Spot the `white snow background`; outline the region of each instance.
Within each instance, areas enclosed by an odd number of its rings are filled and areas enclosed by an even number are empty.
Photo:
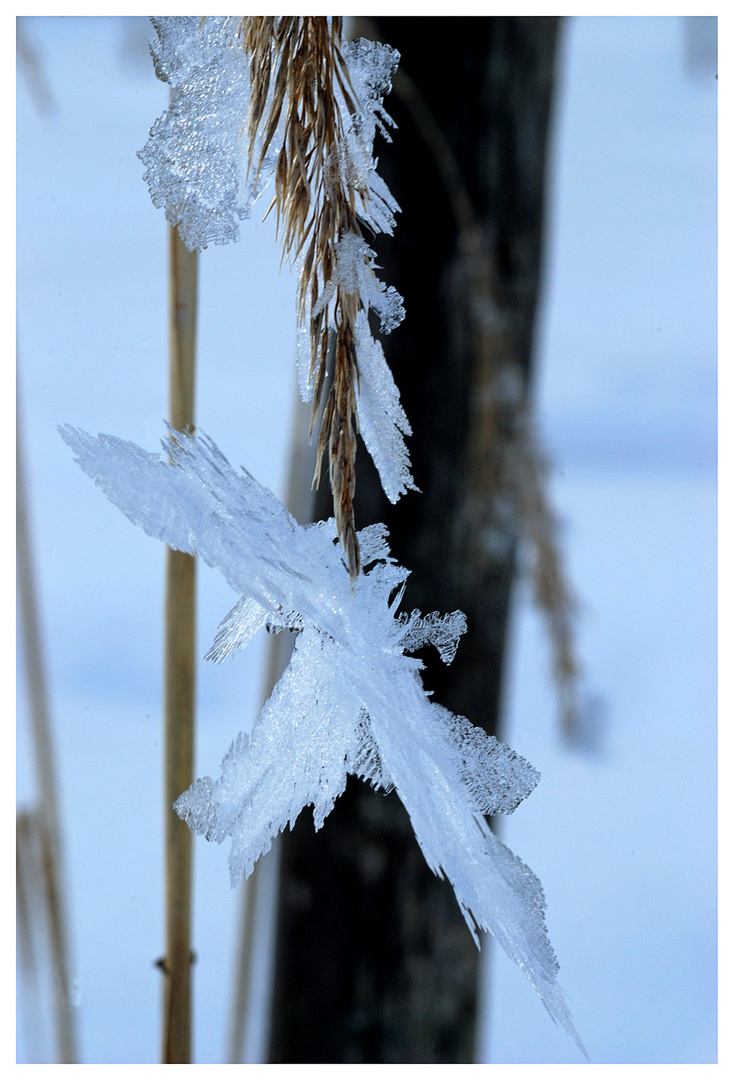
[[[678,17],[569,19],[564,31],[554,131],[545,295],[538,336],[537,410],[556,469],[552,484],[571,576],[583,603],[579,627],[589,747],[570,747],[559,738],[544,633],[524,586],[516,594],[503,738],[542,772],[541,784],[501,829],[502,838],[541,878],[548,902],[548,925],[577,1027],[595,1063],[703,1063],[716,1061],[716,88],[713,60],[691,60],[691,24]],[[160,972],[152,965],[163,949],[161,775],[162,549],[129,523],[82,475],[56,432],[59,422],[111,433],[155,451],[166,411],[166,231],[163,215],[151,205],[136,153],[167,100],[147,55],[145,19],[71,17],[24,20],[55,100],[53,111],[40,114],[22,77],[17,98],[17,294],[21,422],[61,788],[80,1040],[84,1062],[155,1063],[159,1053]],[[273,238],[274,225],[253,215],[237,244],[202,255],[196,421],[228,455],[283,498],[295,388],[294,285]],[[224,1061],[239,894],[229,889],[227,849],[195,839],[195,1061]],[[489,990],[480,1062],[577,1062],[574,1044],[553,1026],[526,979],[494,950],[484,980]],[[196,775],[217,775],[222,754],[237,731],[250,725],[261,702],[264,634],[232,661],[199,667]],[[199,650],[202,657],[233,597],[220,575],[202,566],[199,572]],[[18,682],[18,804],[27,806],[34,796],[23,677]],[[18,1061],[27,1060],[21,1010],[18,1027]],[[263,1038],[254,1036],[248,1053],[257,1061]]]

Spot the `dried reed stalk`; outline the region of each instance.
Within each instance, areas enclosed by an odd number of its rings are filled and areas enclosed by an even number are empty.
[[[234,988],[228,1040],[227,1064],[242,1064],[244,1056],[247,1018],[250,1005],[250,992],[255,948],[254,935],[255,911],[259,901],[260,859],[256,862],[250,875],[241,885],[239,903],[239,935],[238,945],[235,955],[235,967]]]
[[[36,969],[36,947],[31,927],[32,923],[34,903],[33,895],[37,890],[36,880],[38,859],[35,854],[36,836],[38,831],[37,812],[30,810],[16,812],[16,913],[17,933],[21,965],[29,973],[33,982],[37,982]]]
[[[46,679],[28,521],[26,488],[20,434],[20,410],[18,410],[16,451],[17,573],[20,622],[30,703],[31,732],[37,780],[38,802],[35,820],[40,849],[40,871],[45,887],[45,897],[51,945],[56,1052],[59,1063],[72,1063],[78,1060],[70,988],[68,926],[64,890],[64,862],[59,817],[56,754],[51,725],[46,686]]]
[[[330,325],[336,328],[333,381],[320,421],[313,484],[319,486],[323,454],[327,451],[336,525],[353,578],[359,574],[360,562],[354,515],[355,467],[357,440],[356,389],[359,377],[355,343],[355,325],[360,302],[356,295],[338,285],[330,302],[318,310],[316,303],[335,272],[337,243],[348,233],[363,238],[358,209],[370,196],[343,171],[343,132],[339,96],[352,114],[357,110],[342,50],[342,17],[242,17],[238,30],[250,58],[251,100],[249,119],[250,167],[258,175],[276,133],[283,127],[283,143],[277,159],[274,203],[278,229],[282,231],[284,256],[303,259],[298,289],[298,321],[310,313],[311,378],[315,377],[311,427],[319,415],[324,388]],[[262,136],[257,160],[253,157],[258,132]]]
[[[45,1026],[43,1022],[42,1007],[44,997],[41,982],[43,954],[49,943],[48,897],[42,866],[43,862],[40,817],[39,810],[18,810],[16,818],[16,910],[18,961],[23,976],[18,990],[16,1009],[19,1027],[22,1014],[25,1049],[24,1059],[27,1064],[37,1064],[50,1061],[45,1046]]]
[[[162,1044],[162,1062],[188,1064],[191,1059],[191,958],[192,833],[173,811],[174,800],[193,783],[194,716],[195,708],[195,559],[190,555],[169,549],[167,553],[165,613],[165,751],[164,803],[166,866],[166,953],[161,965],[165,975]],[[174,229],[169,229],[169,382],[170,422],[175,430],[192,431],[194,424],[194,388],[198,261],[196,253],[189,252]]]
[[[16,54],[18,70],[25,78],[28,89],[40,114],[48,114],[54,111],[56,103],[47,76],[46,70],[40,54],[29,37],[26,28],[27,16],[18,16],[16,20]]]

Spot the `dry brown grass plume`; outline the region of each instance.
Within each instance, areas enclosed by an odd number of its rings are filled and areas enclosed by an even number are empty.
[[[342,51],[342,18],[294,17],[242,17],[238,30],[250,57],[251,101],[249,120],[250,166],[257,176],[277,131],[282,130],[282,146],[277,159],[274,201],[278,228],[282,233],[284,256],[303,259],[298,289],[298,323],[308,317],[311,358],[311,377],[314,381],[312,428],[319,414],[330,347],[330,327],[334,327],[334,376],[320,422],[314,483],[319,484],[323,456],[327,448],[336,527],[353,577],[359,574],[360,560],[354,517],[356,438],[357,433],[356,390],[359,376],[355,343],[355,325],[360,302],[358,296],[338,286],[331,301],[318,310],[316,303],[335,272],[337,242],[348,233],[363,236],[357,209],[370,197],[344,174],[343,129],[340,97],[351,114],[357,109]],[[257,161],[253,156],[259,133],[260,141]]]

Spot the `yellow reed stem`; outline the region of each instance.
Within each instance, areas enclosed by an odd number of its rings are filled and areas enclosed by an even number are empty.
[[[172,809],[175,799],[193,783],[195,686],[195,560],[190,554],[167,550],[165,613],[165,759],[164,798],[166,882],[166,951],[162,966],[165,975],[162,1062],[186,1064],[191,1062],[191,960],[192,834]],[[175,229],[169,231],[169,421],[176,430],[194,430],[194,389],[198,261],[196,253],[189,253]]]

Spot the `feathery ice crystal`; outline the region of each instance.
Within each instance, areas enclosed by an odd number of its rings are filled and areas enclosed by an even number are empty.
[[[478,945],[477,928],[489,930],[524,971],[555,1021],[563,1026],[582,1049],[556,976],[557,964],[544,923],[545,902],[539,880],[491,832],[483,815],[512,812],[535,786],[540,776],[527,761],[468,721],[432,702],[421,684],[421,661],[406,654],[430,642],[449,664],[466,625],[461,611],[446,616],[397,613],[408,573],[390,557],[385,527],[377,524],[360,531],[364,569],[352,580],[338,545],[334,520],[301,527],[276,497],[243,469],[236,472],[211,440],[172,431],[163,445],[170,462],[112,436],[95,436],[68,426],[59,429],[81,467],[132,522],[169,546],[196,555],[220,571],[241,598],[223,621],[208,656],[216,662],[245,645],[260,627],[298,632],[292,661],[255,722],[251,735],[239,734],[224,758],[220,779],[201,778],[174,804],[177,812],[193,830],[219,842],[231,838],[230,869],[233,885],[250,873],[257,858],[269,848],[273,837],[311,804],[316,828],[320,828],[352,773],[385,790],[394,787],[408,811],[417,840],[432,871],[451,880],[459,905]]]

